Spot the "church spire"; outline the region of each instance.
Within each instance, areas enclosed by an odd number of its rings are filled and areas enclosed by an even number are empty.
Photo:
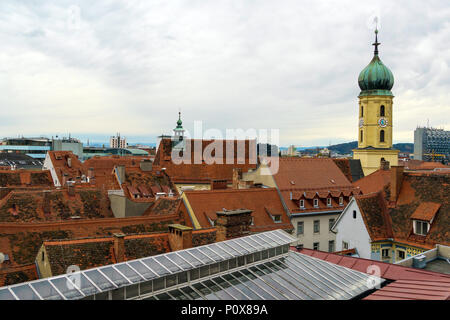
[[[375,46],[374,55],[378,55],[379,51],[378,52],[378,47],[380,44],[377,39],[378,30],[376,27],[375,32],[375,42],[371,45],[374,45]]]

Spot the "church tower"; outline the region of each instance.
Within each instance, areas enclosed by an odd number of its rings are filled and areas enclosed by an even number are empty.
[[[358,148],[353,150],[353,158],[360,160],[365,176],[379,169],[382,161],[389,161],[390,165],[398,165],[398,150],[393,149],[393,95],[391,91],[394,83],[394,78],[392,73],[381,61],[378,54],[378,47],[380,44],[377,38],[378,30],[375,30],[375,47],[374,56],[369,65],[364,68],[359,75],[358,82],[361,91],[359,95],[359,117],[358,140]]]

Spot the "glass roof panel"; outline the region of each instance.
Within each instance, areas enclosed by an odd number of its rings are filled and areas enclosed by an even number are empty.
[[[285,299],[287,298],[274,288],[268,284],[260,278],[255,276],[253,273],[248,270],[243,269],[242,272],[243,273],[251,278],[255,283],[257,285],[261,288],[270,293],[275,299],[282,300],[287,300]],[[263,274],[262,271],[261,274]]]
[[[187,296],[181,291],[177,289],[169,292],[169,294],[173,297],[178,300],[189,300],[191,299]]]
[[[16,286],[15,287],[11,287],[11,289],[17,297],[21,300],[40,300],[40,299],[27,283],[22,285]]]
[[[171,296],[170,296],[166,293],[162,293],[155,296],[158,300],[172,300]]]
[[[285,243],[283,244],[289,244],[297,240],[285,232],[281,230],[275,230],[273,233],[277,236],[284,240],[285,240]]]
[[[222,277],[232,284],[235,288],[239,290],[252,300],[261,300],[261,297],[254,292],[234,276],[234,272],[233,274],[226,274]]]
[[[223,244],[233,248],[233,249],[239,253],[239,255],[244,255],[250,253],[251,253],[251,251],[246,249],[241,246],[237,244],[237,242],[233,240],[230,240],[224,243]]]
[[[0,300],[16,300],[15,298],[8,289],[0,289]]]
[[[259,250],[263,250],[268,248],[271,247],[273,247],[264,242],[259,241],[259,242],[255,240],[256,239],[252,236],[248,237],[245,237],[245,239],[242,239],[249,243],[255,247]]]
[[[192,265],[191,265],[185,260],[175,252],[174,252],[167,254],[167,256],[170,259],[179,266],[185,270],[187,270],[192,268]]]
[[[286,243],[280,240],[280,239],[275,236],[272,235],[270,236],[263,233],[258,233],[256,236],[273,245],[272,246],[272,247],[276,247],[276,246],[285,244]]]
[[[192,300],[204,300],[200,295],[191,288],[188,285],[187,287],[181,288],[180,287],[180,291],[181,291],[186,295]]]
[[[159,276],[163,276],[171,273],[167,270],[161,265],[151,257],[152,258],[147,258],[140,260],[142,262],[147,266],[154,272]]]
[[[84,275],[94,282],[97,287],[98,287],[103,291],[110,289],[114,289],[116,287],[111,283],[98,271],[99,270],[93,269],[91,270],[84,271]]]
[[[196,267],[204,265],[204,263],[203,263],[197,259],[187,251],[178,251],[177,254],[178,254],[183,258]]]
[[[178,272],[183,270],[171,261],[164,255],[157,255],[159,256],[154,256],[153,258],[160,263],[165,267],[171,271],[173,273]]]
[[[235,298],[235,299],[240,300],[249,300],[249,298],[240,291],[238,290],[234,287],[228,282],[223,278],[220,275],[219,277],[213,278],[212,281],[219,285],[221,287],[225,289],[226,293],[227,293]]]
[[[232,247],[225,242],[218,242],[217,245],[225,251],[232,255],[235,257],[242,255],[242,253],[239,253],[241,252],[237,250]]]
[[[137,283],[144,280],[142,277],[126,264],[124,263],[121,264],[117,264],[113,266],[122,273],[128,279],[134,283]]]
[[[106,267],[98,269],[100,270],[111,280],[118,286],[129,284],[129,281],[125,278],[118,272],[111,267],[112,266],[108,266]]]
[[[220,299],[216,296],[215,296],[213,292],[204,285],[201,283],[196,283],[192,285],[192,287],[202,294],[207,300],[217,300]]]
[[[240,271],[235,271],[232,275],[236,277],[237,279],[243,283],[253,291],[263,298],[265,300],[275,300],[275,297],[256,284],[247,277],[244,273]]]
[[[207,255],[203,253],[198,249],[192,249],[188,251],[196,258],[202,262],[204,263],[202,264],[208,264],[212,262],[216,262],[211,258],[207,256]]]
[[[203,247],[199,247],[199,250],[210,258],[217,262],[219,261],[223,261],[224,259],[212,250],[207,246]]]
[[[227,293],[226,292],[225,290],[220,287],[214,282],[210,280],[207,280],[201,283],[203,284],[211,290],[219,299],[224,300],[234,300],[234,297]]]
[[[226,259],[229,259],[235,257],[224,250],[224,249],[217,245],[217,243],[215,243],[210,245],[207,247],[214,251],[218,253],[218,254]]]
[[[60,278],[51,279],[50,282],[57,287],[60,292],[68,299],[76,299],[83,298],[83,296],[72,284],[71,280],[65,277],[58,277]],[[97,291],[93,286],[93,294]]]
[[[42,280],[44,281],[33,282],[29,284],[39,293],[39,294],[43,299],[50,300],[62,300],[63,298],[47,280]]]
[[[152,279],[157,277],[157,275],[146,267],[144,264],[137,260],[133,260],[135,261],[130,261],[126,263],[133,268],[148,280]]]

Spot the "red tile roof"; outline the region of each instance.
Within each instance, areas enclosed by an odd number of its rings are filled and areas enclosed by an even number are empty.
[[[450,166],[445,165],[440,162],[431,162],[411,159],[407,161],[399,160],[399,165],[403,165],[406,171],[407,170],[433,170],[436,168],[446,168],[450,169]]]
[[[353,186],[359,187],[364,194],[381,191],[385,186],[389,185],[391,177],[391,170],[378,170],[362,178],[353,183]]]
[[[423,202],[419,204],[419,205],[412,215],[411,214],[411,219],[421,220],[430,222],[434,217],[441,206],[441,204],[439,203],[427,202]]]
[[[252,210],[253,223],[250,227],[250,232],[259,232],[277,229],[293,230],[293,227],[285,211],[277,191],[275,188],[252,188],[250,189],[226,189],[202,191],[186,191],[185,194],[194,213],[202,228],[212,227],[207,217],[213,220],[217,219],[216,212],[225,210],[245,209]],[[273,215],[281,215],[281,223],[275,223],[268,213],[268,211]]]
[[[177,164],[172,161],[172,143],[171,139],[162,139],[156,155],[154,164],[161,168],[166,168],[166,172],[171,178],[174,183],[210,183],[211,180],[226,180],[231,183],[233,176],[233,168],[241,168],[242,172],[246,172],[250,169],[256,168],[256,140],[204,140],[186,139],[185,142],[190,150],[190,163],[183,163]],[[217,153],[217,158],[221,159],[222,164],[218,163],[207,164],[211,161],[212,157],[207,157],[204,162],[198,164],[194,163],[195,159],[194,144],[201,144],[201,154],[205,154],[205,149],[213,148],[213,144],[221,145],[223,148],[223,154],[221,158]],[[227,163],[226,158],[227,154],[226,149],[228,145],[234,148],[233,160],[232,164]],[[238,149],[240,145],[244,146],[245,153],[243,158],[238,158]],[[197,156],[201,155],[197,152]]]
[[[418,269],[372,260],[340,255],[335,253],[330,253],[307,249],[297,249],[291,246],[291,250],[327,261],[342,266],[358,271],[373,275],[373,266],[379,267],[380,273],[380,277],[386,279],[395,281],[376,291],[364,299],[367,300],[379,300],[392,299],[401,300],[406,299],[423,300],[427,299],[438,300],[447,300],[450,296],[450,275]]]

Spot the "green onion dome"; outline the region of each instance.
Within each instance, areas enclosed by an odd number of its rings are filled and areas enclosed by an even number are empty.
[[[374,45],[375,49],[374,56],[370,63],[360,72],[358,79],[358,83],[361,90],[361,95],[392,95],[391,90],[393,86],[394,82],[394,78],[392,72],[383,64],[378,55],[378,45],[377,36],[378,30],[375,31],[376,37]]]

